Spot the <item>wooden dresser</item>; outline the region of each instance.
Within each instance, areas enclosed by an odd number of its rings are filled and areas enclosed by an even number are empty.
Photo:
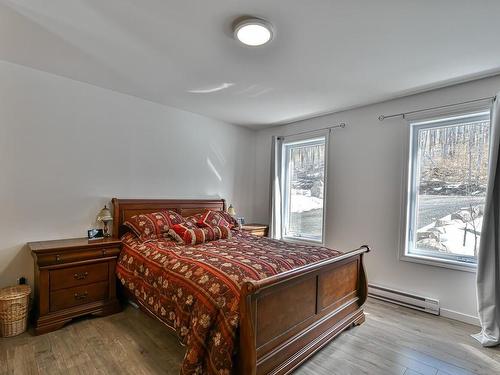
[[[267,237],[268,235],[269,226],[268,225],[260,224],[244,224],[240,229],[248,232],[254,235],[262,237]]]
[[[116,286],[115,267],[118,255],[121,249],[121,241],[116,239],[89,240],[84,238],[27,243],[34,259],[35,273],[35,297],[34,314],[35,334],[41,334],[58,329],[75,317],[90,314],[102,316],[118,312],[121,308],[116,296]]]

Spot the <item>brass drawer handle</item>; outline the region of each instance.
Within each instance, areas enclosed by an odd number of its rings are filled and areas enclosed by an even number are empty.
[[[56,262],[60,262],[61,261],[61,257],[58,253],[55,257],[56,258]]]
[[[77,280],[82,280],[86,279],[87,275],[88,277],[88,272],[83,272],[85,273],[76,273],[74,274],[74,278]]]
[[[83,300],[87,298],[88,294],[88,292],[83,292],[85,293],[76,293],[74,294],[74,298],[77,300]]]
[[[102,254],[104,257],[107,253],[107,250],[105,249],[102,250]]]

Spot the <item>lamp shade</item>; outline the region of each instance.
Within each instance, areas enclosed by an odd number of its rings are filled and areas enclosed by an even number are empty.
[[[113,219],[113,218],[110,211],[107,207],[106,204],[102,210],[101,208],[101,210],[97,216],[97,221],[102,222],[112,221]]]
[[[235,216],[236,214],[236,212],[233,206],[231,205],[230,204],[227,210],[228,214],[232,216]]]

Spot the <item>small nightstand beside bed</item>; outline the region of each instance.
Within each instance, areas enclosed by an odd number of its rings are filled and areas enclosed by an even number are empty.
[[[109,238],[90,241],[84,238],[31,242],[28,246],[34,259],[35,267],[34,322],[35,334],[41,334],[58,329],[76,317],[89,314],[101,316],[121,311],[120,305],[116,297],[116,278],[115,273],[116,261],[121,249],[121,241]]]
[[[245,231],[253,235],[262,237],[266,237],[268,236],[269,226],[267,225],[250,223],[252,224],[245,224],[241,226],[241,230]]]
[[[342,331],[365,320],[362,307],[367,295],[367,284],[362,257],[369,250],[367,246],[345,253],[320,247],[286,243],[255,235],[246,230],[232,231],[230,238],[193,245],[181,245],[166,237],[143,242],[135,234],[125,233],[122,224],[136,215],[170,210],[184,217],[191,217],[209,210],[225,211],[225,200],[169,200],[113,199],[114,213],[113,232],[122,234],[123,248],[117,264],[117,273],[124,295],[139,304],[142,310],[176,331],[187,350],[181,373],[187,373],[230,374],[285,374],[290,372]]]

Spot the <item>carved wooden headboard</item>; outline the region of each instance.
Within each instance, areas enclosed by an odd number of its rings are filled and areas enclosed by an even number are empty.
[[[122,199],[112,198],[113,210],[113,236],[119,236],[123,234],[122,225],[124,221],[135,215],[139,214],[150,213],[165,210],[172,210],[184,216],[188,216],[203,212],[207,209],[216,210],[226,210],[225,199],[187,199],[183,200],[175,199]]]

